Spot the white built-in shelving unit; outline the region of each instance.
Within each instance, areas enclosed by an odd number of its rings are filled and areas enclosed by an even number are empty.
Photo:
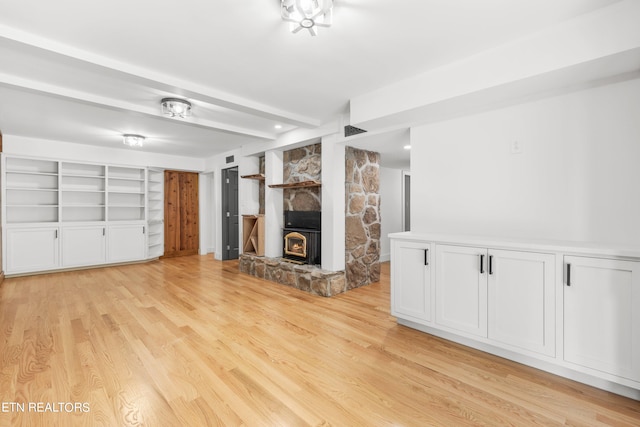
[[[148,236],[148,258],[155,258],[164,255],[164,171],[150,168],[147,172],[147,181],[148,185],[147,192],[147,200]]]
[[[109,221],[120,221],[145,220],[145,168],[135,168],[108,166],[108,215],[107,217]]]
[[[16,158],[8,158],[5,167],[5,177],[4,181],[6,192],[4,199],[6,210],[3,217],[7,223],[43,223],[58,222],[59,214],[59,180],[58,169],[59,163],[55,161],[37,160],[31,160]]]
[[[156,201],[163,198],[162,174],[151,173],[152,185],[151,192],[147,192],[147,168],[11,156],[2,154],[2,179],[3,240],[5,271],[8,275],[138,260],[157,256],[164,248],[156,243],[163,240],[162,227],[158,236],[156,221],[163,217],[163,204]],[[147,231],[150,226],[155,230],[150,240]],[[148,248],[153,248],[153,252],[148,254]],[[154,204],[148,209],[148,202]]]
[[[105,166],[101,165],[61,162],[60,172],[61,222],[105,221],[105,209],[106,205],[105,184]]]

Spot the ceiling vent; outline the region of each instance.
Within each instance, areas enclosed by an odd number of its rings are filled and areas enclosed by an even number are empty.
[[[367,132],[366,130],[349,125],[348,125],[344,127],[344,133],[345,137],[347,137]]]

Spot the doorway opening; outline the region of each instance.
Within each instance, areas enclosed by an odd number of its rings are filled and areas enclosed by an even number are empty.
[[[402,217],[403,231],[411,231],[410,210],[411,198],[410,196],[411,176],[410,172],[403,171],[402,184]]]

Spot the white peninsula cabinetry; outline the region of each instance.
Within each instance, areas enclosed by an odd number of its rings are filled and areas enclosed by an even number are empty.
[[[640,400],[640,248],[615,249],[588,245],[564,245],[429,234],[397,233],[391,235],[391,311],[401,324],[482,350]]]
[[[2,155],[2,170],[4,249],[3,253],[7,275],[141,260],[147,257],[147,187],[146,168],[117,166],[45,159],[15,157]]]

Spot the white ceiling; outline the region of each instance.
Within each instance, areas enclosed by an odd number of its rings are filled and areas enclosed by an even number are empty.
[[[199,157],[216,155],[249,143],[274,140],[279,134],[298,127],[314,128],[348,113],[349,99],[414,75],[510,41],[616,2],[617,0],[335,0],[333,27],[320,29],[317,38],[303,32],[291,34],[279,14],[279,0],[223,1],[112,0],[106,3],[81,0],[0,0],[0,131],[6,134],[105,146],[121,146],[121,133],[140,133],[149,137],[143,151]],[[359,138],[356,143],[378,151],[395,166],[408,161],[408,152],[402,149],[406,134],[395,132],[385,137]],[[187,97],[194,105],[192,117],[184,120],[162,117],[159,107],[160,99],[167,96]]]

